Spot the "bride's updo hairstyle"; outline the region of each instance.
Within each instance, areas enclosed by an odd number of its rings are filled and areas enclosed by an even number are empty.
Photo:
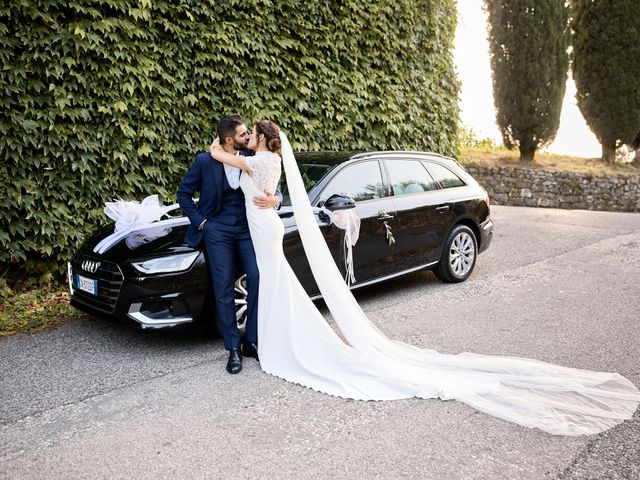
[[[281,141],[279,137],[280,129],[277,124],[269,120],[261,120],[255,124],[256,131],[258,135],[262,134],[265,138],[266,142],[266,146],[269,151],[276,153],[280,151],[281,145]]]

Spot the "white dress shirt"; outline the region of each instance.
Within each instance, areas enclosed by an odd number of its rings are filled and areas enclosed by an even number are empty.
[[[240,177],[241,169],[228,165],[225,163],[223,164],[228,183],[233,190],[239,188],[240,184]],[[239,155],[238,151],[235,155]]]

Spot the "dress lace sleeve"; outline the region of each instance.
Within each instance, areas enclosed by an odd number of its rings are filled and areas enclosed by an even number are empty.
[[[281,174],[281,160],[278,155],[271,153],[267,155],[261,155],[257,154],[252,157],[246,157],[249,165],[253,172],[252,179],[259,190],[271,193],[275,193]]]

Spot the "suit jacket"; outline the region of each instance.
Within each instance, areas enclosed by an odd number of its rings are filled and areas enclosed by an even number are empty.
[[[223,164],[213,159],[209,152],[198,154],[183,179],[177,191],[177,199],[182,211],[189,219],[190,223],[185,236],[185,240],[188,245],[195,247],[200,243],[203,237],[203,231],[197,229],[206,218],[217,214],[223,207],[223,196],[225,171]],[[240,154],[244,156],[252,156],[254,152],[241,149]],[[193,196],[196,191],[200,191],[200,197],[197,203],[193,201]],[[275,193],[282,200],[282,196],[279,191]]]

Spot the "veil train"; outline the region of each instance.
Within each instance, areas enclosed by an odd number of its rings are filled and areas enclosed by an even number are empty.
[[[342,333],[352,347],[373,363],[386,365],[385,372],[401,369],[415,373],[415,383],[420,384],[422,377],[431,387],[425,387],[423,398],[432,398],[434,381],[438,384],[437,397],[444,400],[455,399],[463,402],[485,413],[532,428],[539,428],[549,433],[561,435],[594,434],[608,429],[632,417],[640,402],[640,391],[627,379],[616,373],[595,372],[559,366],[531,359],[480,355],[469,353],[454,355],[443,354],[389,339],[370,321],[355,299],[335,264],[318,226],[290,144],[285,134],[280,132],[282,159],[288,188],[298,229],[311,270],[325,302]]]

